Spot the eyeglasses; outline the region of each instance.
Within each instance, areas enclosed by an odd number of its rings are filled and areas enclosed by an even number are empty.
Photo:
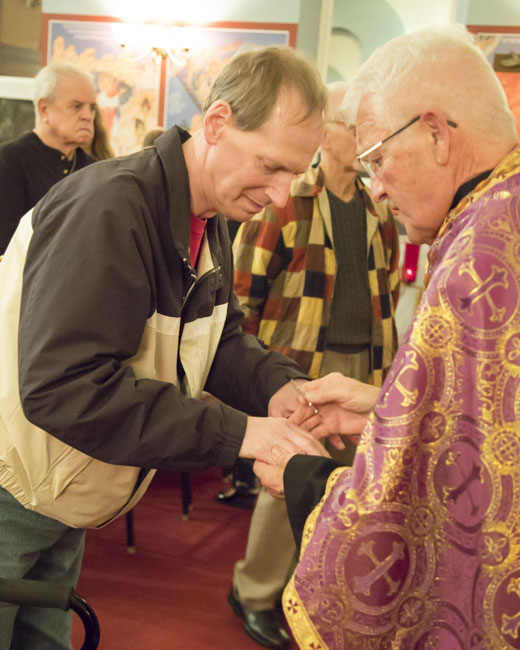
[[[375,151],[388,141],[412,125],[420,119],[421,115],[417,115],[402,127],[397,130],[374,145],[356,157],[359,162],[370,177],[374,178],[379,167],[380,167],[380,163],[373,161],[369,161],[365,160],[366,156],[367,156]],[[447,124],[455,129],[458,125],[451,120],[447,120]]]

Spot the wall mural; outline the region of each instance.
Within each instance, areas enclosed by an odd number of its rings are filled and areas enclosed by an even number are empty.
[[[200,123],[202,108],[213,82],[229,59],[241,48],[251,46],[289,45],[289,32],[285,31],[242,29],[227,29],[205,28],[197,30],[195,46],[190,49],[190,54],[186,59],[186,65],[180,66],[168,58],[167,73],[167,83],[165,97],[165,125],[169,127],[177,123],[187,129],[197,128]]]
[[[488,60],[493,67],[505,91],[509,105],[515,116],[518,131],[520,135],[520,27],[477,26],[472,25],[467,28],[475,34],[477,45],[482,49]]]
[[[78,65],[93,74],[96,86],[98,105],[116,155],[123,155],[140,149],[144,135],[156,126],[169,127],[176,123],[191,131],[200,125],[202,107],[212,82],[229,59],[242,47],[284,44],[295,46],[297,26],[291,24],[215,23],[208,27],[191,26],[129,25],[111,18],[43,14],[44,63],[66,61]],[[182,47],[176,48],[164,44],[164,35],[183,35]]]

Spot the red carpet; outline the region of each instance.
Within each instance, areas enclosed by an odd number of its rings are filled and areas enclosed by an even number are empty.
[[[95,610],[100,622],[101,635],[100,650],[205,650],[211,648],[222,650],[259,650],[260,646],[249,639],[237,617],[232,613],[226,598],[231,583],[234,563],[242,557],[245,548],[251,511],[219,505],[213,501],[213,494],[230,486],[223,483],[221,469],[213,469],[192,474],[193,504],[189,519],[182,520],[179,476],[175,474],[157,474],[145,496],[134,511],[136,553],[132,555],[126,551],[125,522],[123,518],[102,529],[88,532],[82,572],[77,590]],[[75,619],[73,646],[79,649],[82,639],[81,624]],[[289,650],[296,650],[294,642]]]

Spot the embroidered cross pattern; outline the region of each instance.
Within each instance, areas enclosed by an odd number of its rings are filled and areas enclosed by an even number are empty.
[[[467,492],[472,506],[471,513],[474,516],[478,510],[478,505],[475,504],[470,488],[472,483],[477,480],[482,482],[481,475],[481,467],[473,462],[472,468],[469,474],[465,476],[461,468],[461,472],[463,476],[463,480],[457,487],[453,488],[444,486],[444,493],[445,501],[452,501],[456,504],[458,499],[462,494]]]
[[[515,639],[519,638],[520,623],[520,611],[512,617],[506,614],[502,614],[502,625],[501,630],[502,634],[510,636]],[[520,599],[520,578],[513,578],[509,583],[507,587],[507,593],[515,593]]]
[[[497,267],[496,265],[492,265],[490,274],[484,281],[480,276],[475,269],[473,259],[462,263],[459,269],[459,274],[466,272],[470,275],[476,285],[467,296],[460,298],[460,309],[467,310],[471,313],[471,309],[474,303],[480,299],[485,298],[492,312],[490,319],[493,322],[499,322],[503,320],[505,312],[505,307],[498,308],[490,294],[493,289],[499,286],[507,288],[508,284],[506,271]]]
[[[389,588],[387,594],[389,597],[398,591],[400,584],[400,580],[393,580],[387,573],[397,561],[404,559],[404,543],[393,542],[392,551],[385,559],[379,560],[375,554],[373,547],[375,540],[370,540],[361,544],[358,555],[366,555],[373,563],[374,567],[369,573],[364,576],[354,576],[354,587],[356,592],[359,592],[369,597],[372,586],[379,578],[383,577],[387,583]]]
[[[400,406],[410,406],[416,402],[419,392],[417,388],[410,390],[404,386],[400,379],[407,370],[418,370],[419,366],[417,359],[417,352],[409,350],[406,353],[405,360],[402,366],[397,373],[393,383],[395,387],[401,394],[403,398]],[[387,392],[383,400],[383,405],[386,406],[389,393]]]

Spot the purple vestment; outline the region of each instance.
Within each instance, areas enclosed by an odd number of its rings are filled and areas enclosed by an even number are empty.
[[[306,521],[300,561],[284,595],[284,611],[299,645],[306,650],[398,650],[520,649],[520,147],[516,148],[468,195],[449,213],[430,251],[429,282],[413,322],[399,350],[362,437],[352,469],[338,469],[330,476],[324,497]]]

